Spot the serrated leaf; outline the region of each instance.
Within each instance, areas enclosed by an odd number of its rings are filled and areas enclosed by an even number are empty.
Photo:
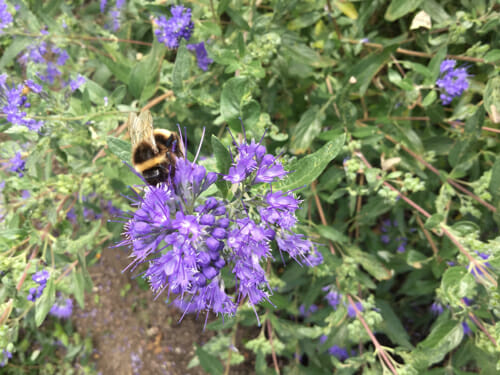
[[[172,86],[173,90],[176,95],[182,94],[184,87],[184,81],[188,79],[190,70],[191,61],[191,57],[187,49],[185,40],[182,40],[177,52],[176,58],[174,66],[172,73]]]
[[[224,368],[219,359],[206,351],[200,346],[196,345],[196,354],[199,360],[201,366],[207,373],[215,375],[223,374]]]
[[[444,220],[444,216],[443,215],[438,213],[431,216],[426,220],[424,227],[429,230],[437,229]]]
[[[220,110],[222,118],[226,121],[236,120],[242,116],[242,108],[246,102],[250,99],[250,87],[248,77],[233,77],[223,84],[220,102]]]
[[[446,320],[440,324],[439,324],[434,327],[428,337],[418,345],[418,349],[413,353],[414,355],[415,366],[419,369],[426,369],[433,364],[441,361],[448,353],[459,345],[462,340],[464,334],[461,324],[455,321]]]
[[[387,269],[379,259],[374,255],[370,253],[365,252],[355,247],[351,246],[346,248],[347,253],[356,261],[371,275],[380,281],[385,280],[389,280],[395,271]]]
[[[315,180],[323,171],[327,166],[337,155],[343,146],[345,141],[345,134],[325,144],[321,149],[320,149],[314,153],[306,156],[291,164],[287,167],[291,172],[284,180],[276,184],[277,189],[285,191],[307,186]]]
[[[54,282],[52,277],[50,277],[47,282],[44,290],[42,296],[38,299],[36,303],[35,320],[36,326],[38,327],[42,324],[50,310],[54,304],[55,300],[55,287]]]
[[[386,20],[391,22],[396,20],[417,9],[420,4],[424,0],[392,0],[391,3],[387,9],[384,17]]]
[[[107,144],[110,151],[117,156],[123,161],[130,162],[131,158],[131,147],[130,143],[115,137],[107,136]]]
[[[458,299],[469,296],[473,293],[476,286],[475,280],[471,273],[468,272],[466,268],[457,266],[458,267],[452,267],[447,269],[443,275],[441,282],[441,288],[445,294],[449,296],[452,300],[453,298]]]
[[[322,125],[325,117],[322,111],[320,111],[319,106],[313,106],[303,113],[297,125],[292,130],[290,148],[291,152],[295,154],[303,154],[308,150],[314,140],[321,131]]]

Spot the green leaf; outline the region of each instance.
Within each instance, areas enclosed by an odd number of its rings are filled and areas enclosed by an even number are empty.
[[[292,130],[290,147],[291,152],[295,154],[303,154],[308,150],[314,140],[321,131],[321,128],[325,117],[322,111],[320,111],[319,106],[313,106],[303,113],[297,125]]]
[[[187,49],[185,40],[182,41],[178,49],[174,67],[172,73],[172,85],[174,93],[178,96],[181,95],[184,89],[184,81],[188,79],[190,70],[191,61],[191,57]]]
[[[250,101],[250,93],[251,95],[249,80],[247,77],[233,77],[224,84],[222,90],[220,104],[220,111],[223,119],[228,122],[235,120],[242,116],[242,108],[246,102]]]
[[[418,345],[418,349],[413,352],[414,365],[419,369],[426,369],[433,364],[442,361],[445,356],[452,350],[458,346],[462,340],[463,336],[463,329],[461,324],[455,321],[445,320],[441,323],[436,325],[432,330],[428,337]]]
[[[467,271],[467,269],[461,266],[453,267],[447,269],[444,274],[441,281],[441,289],[451,300],[456,299],[460,299],[464,297],[471,296],[474,292],[476,285],[474,277],[472,274]]]
[[[21,52],[29,45],[34,41],[30,38],[20,36],[16,36],[16,37],[8,47],[4,50],[0,59],[0,70],[3,71],[3,68],[11,63],[20,52]]]
[[[73,294],[80,307],[83,309],[84,307],[84,298],[85,282],[83,274],[81,269],[75,270],[77,271],[72,272],[72,276],[73,282],[72,281],[73,289]]]
[[[391,3],[387,9],[384,17],[386,20],[391,22],[396,20],[417,9],[420,4],[424,0],[392,0]]]
[[[286,26],[290,30],[298,30],[309,26],[313,24],[322,17],[322,13],[315,11],[299,15],[298,17],[293,18],[291,22]]]
[[[435,90],[432,90],[426,95],[422,102],[423,107],[427,107],[433,103],[437,98],[437,94]]]
[[[276,184],[276,189],[285,191],[307,186],[315,180],[323,171],[327,166],[338,154],[345,142],[345,134],[325,144],[325,145],[320,149],[314,153],[306,156],[289,165],[288,169],[292,172],[282,181]]]
[[[393,277],[394,271],[387,269],[381,261],[374,255],[370,253],[362,251],[359,248],[352,246],[346,248],[347,253],[367,271],[371,275],[380,281],[384,280],[388,280]]]
[[[211,142],[214,155],[216,159],[216,166],[219,173],[227,174],[232,163],[230,154],[228,150],[220,141],[215,135],[212,135]],[[228,182],[224,180],[219,177],[216,183],[223,196],[226,196],[227,192],[229,188]]]
[[[131,147],[130,143],[115,137],[107,136],[107,144],[110,151],[117,156],[123,161],[130,162],[131,158]]]
[[[485,62],[489,63],[493,63],[499,61],[500,61],[500,49],[493,49],[489,51],[488,51],[484,57]]]
[[[349,243],[349,238],[342,233],[331,226],[318,225],[316,228],[318,232],[322,237],[327,239],[338,243],[342,243],[346,244]]]
[[[209,374],[213,375],[224,374],[224,368],[222,364],[219,359],[206,351],[200,346],[196,345],[196,354],[199,360],[201,367]]]
[[[386,333],[389,338],[395,343],[407,349],[413,349],[413,346],[410,341],[410,338],[397,315],[392,308],[389,303],[383,300],[377,299],[376,304],[377,308],[380,309],[380,312],[383,318],[383,324],[381,330]]]
[[[444,216],[441,214],[435,214],[431,216],[426,220],[424,227],[429,230],[438,229],[441,224],[444,220]]]
[[[359,90],[360,96],[364,95],[372,79],[383,67],[389,59],[394,47],[385,49],[381,52],[372,54],[360,60],[346,75],[346,79],[344,83],[344,87],[352,87],[353,90]],[[357,81],[354,84],[348,83],[352,76]]]
[[[47,282],[44,290],[42,295],[39,300],[38,299],[36,303],[35,320],[36,326],[38,327],[42,324],[51,308],[54,304],[55,300],[55,287],[54,282],[52,277],[50,277]]]
[[[96,54],[96,58],[101,62],[105,64],[109,70],[113,73],[115,77],[123,83],[128,85],[131,73],[131,68],[127,65],[120,62],[121,61],[127,61],[123,56],[119,59],[115,57],[115,60],[109,58],[101,54]]]
[[[155,80],[159,72],[160,65],[162,64],[164,55],[166,51],[165,45],[156,41],[155,38],[151,51],[138,62],[135,65],[131,70],[128,82],[129,91],[135,98],[145,100],[149,99],[150,96],[145,98],[142,95],[146,86]]]
[[[485,116],[485,112],[483,106],[479,106],[474,114],[474,115],[467,119],[464,129],[465,130],[465,134],[468,135],[479,136],[481,133],[484,122]],[[486,104],[486,99],[485,102]]]
[[[85,83],[85,90],[87,90],[89,95],[90,101],[95,104],[100,106],[103,105],[103,98],[107,96],[108,96],[108,92],[98,84],[95,82],[89,79],[87,79]]]
[[[491,194],[498,200],[500,200],[500,156],[497,156],[497,158],[492,168],[491,180],[490,181],[489,186],[488,188]]]

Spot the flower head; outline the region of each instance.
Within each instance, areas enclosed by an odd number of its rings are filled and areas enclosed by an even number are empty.
[[[187,49],[195,52],[197,61],[199,68],[205,71],[207,70],[209,65],[213,62],[213,60],[209,58],[205,47],[205,43],[203,42],[199,42],[201,43],[193,44],[189,44],[187,45]]]
[[[436,85],[442,90],[440,97],[444,105],[450,104],[453,98],[461,95],[469,86],[468,78],[470,77],[466,67],[459,68],[455,68],[456,62],[455,60],[444,60],[441,64],[440,69],[441,77],[436,81]]]
[[[7,169],[8,171],[18,173],[19,178],[24,176],[23,172],[25,168],[25,161],[22,159],[21,152],[17,152],[15,156],[11,159],[8,162],[9,167]]]
[[[73,309],[73,303],[71,299],[69,298],[65,298],[61,296],[57,297],[55,304],[54,304],[51,308],[49,312],[50,315],[60,318],[68,318],[71,316]]]
[[[0,357],[1,359],[0,363],[0,367],[3,367],[7,364],[8,360],[12,358],[12,353],[9,351],[5,349],[4,349]]]
[[[36,272],[32,277],[32,280],[36,282],[36,283],[40,285],[36,288],[30,288],[27,298],[28,301],[35,302],[42,294],[46,286],[47,280],[49,279],[50,275],[48,271],[46,270]]]
[[[158,41],[165,44],[169,48],[174,49],[179,47],[179,43],[182,38],[189,40],[191,36],[194,26],[193,22],[191,20],[191,9],[179,5],[171,8],[172,17],[168,19],[164,16],[160,16],[156,21],[158,27],[155,31]]]
[[[339,361],[343,361],[350,357],[346,349],[338,346],[336,344],[328,349],[328,353],[331,355],[336,357]]]
[[[292,259],[308,265],[319,264],[321,259],[312,243],[304,235],[293,231],[296,223],[295,213],[301,202],[289,191],[276,191],[258,188],[255,193],[250,188],[260,183],[256,181],[260,170],[273,166],[276,170],[269,179],[269,183],[279,179],[286,173],[281,165],[272,155],[266,154],[265,146],[253,142],[236,145],[233,167],[241,169],[241,178],[235,179],[228,174],[221,177],[234,183],[237,195],[231,202],[214,196],[207,196],[207,190],[217,179],[217,174],[208,171],[202,166],[183,158],[176,160],[174,178],[156,186],[148,186],[143,196],[136,199],[137,208],[128,218],[125,228],[126,240],[122,243],[132,247],[132,267],[142,263],[148,264],[144,274],[157,294],[163,291],[177,295],[174,303],[187,312],[212,311],[217,314],[234,315],[239,301],[246,300],[253,307],[270,296],[271,290],[264,267],[268,259],[273,259],[271,243],[275,243],[282,254],[286,253]],[[221,272],[226,267],[235,280],[235,298],[226,292]]]
[[[8,11],[8,7],[4,0],[0,0],[0,35],[2,32],[1,30],[6,28],[9,27],[13,20],[12,14]]]

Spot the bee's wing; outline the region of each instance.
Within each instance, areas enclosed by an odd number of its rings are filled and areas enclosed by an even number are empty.
[[[158,152],[153,133],[153,120],[150,111],[146,110],[139,113],[139,117],[134,113],[130,113],[128,120],[128,128],[131,139],[133,150],[140,142],[146,142],[152,146],[155,152]]]

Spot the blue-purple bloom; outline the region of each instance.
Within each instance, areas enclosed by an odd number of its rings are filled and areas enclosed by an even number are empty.
[[[356,311],[354,307],[349,303],[347,307],[348,316],[352,318],[356,317]],[[363,311],[363,306],[361,302],[355,302],[356,309],[359,311]]]
[[[7,171],[18,173],[19,178],[24,176],[24,174],[23,174],[25,167],[25,161],[22,159],[21,152],[17,152],[13,158],[8,161],[8,166]]]
[[[80,87],[86,82],[86,78],[83,76],[79,74],[78,75],[74,80],[70,80],[69,83],[70,88],[73,93],[75,91]]]
[[[49,312],[50,315],[60,318],[65,319],[69,318],[71,316],[73,309],[73,303],[71,299],[69,298],[65,298],[62,296],[58,296],[54,304],[51,308]]]
[[[455,70],[456,60],[444,60],[441,64],[440,69],[441,77],[436,81],[436,85],[442,90],[440,97],[444,105],[450,104],[453,98],[461,95],[469,86],[468,78],[470,77],[466,67],[456,68]]]
[[[331,355],[336,357],[339,361],[343,361],[350,357],[346,349],[338,346],[336,344],[328,349],[328,353]]]
[[[193,44],[189,44],[186,46],[188,50],[194,51],[196,56],[197,62],[199,68],[205,71],[209,68],[208,67],[213,61],[212,59],[208,57],[208,54],[204,42],[200,42],[200,43]]]
[[[271,290],[263,265],[272,258],[271,243],[275,242],[283,258],[284,253],[300,263],[308,263],[311,255],[317,252],[312,243],[303,235],[294,232],[295,214],[300,202],[291,192],[259,190],[258,195],[248,188],[260,182],[257,176],[264,176],[269,184],[287,173],[274,157],[266,153],[265,147],[253,141],[249,144],[245,143],[236,146],[233,167],[244,168],[243,177],[237,181],[238,188],[244,187],[231,202],[211,196],[202,195],[217,179],[217,173],[206,171],[204,167],[183,158],[177,160],[173,179],[157,186],[148,186],[143,197],[136,197],[137,210],[131,214],[125,227],[126,240],[122,244],[132,245],[132,266],[145,262],[148,267],[144,274],[157,294],[163,291],[177,295],[175,303],[186,312],[212,311],[216,314],[234,315],[240,301],[246,299],[253,308],[264,299],[268,300]],[[227,293],[220,273],[224,267],[228,267],[235,280],[235,298]],[[224,179],[231,180],[231,169],[228,175],[223,175]]]
[[[0,34],[2,33],[2,29],[9,27],[13,20],[12,14],[8,11],[8,7],[4,0],[0,0]]]
[[[35,302],[42,294],[44,289],[45,289],[48,278],[49,279],[50,275],[48,271],[46,270],[41,270],[43,271],[39,271],[32,275],[32,280],[38,284],[39,284],[39,286],[35,288],[30,288],[27,298],[28,301]]]
[[[8,362],[8,360],[12,358],[12,353],[9,351],[5,349],[2,352],[0,364],[0,367],[4,367]]]
[[[464,335],[469,335],[471,333],[471,329],[466,321],[463,321],[462,324],[463,331]]]
[[[342,294],[341,294],[334,290],[330,290],[330,287],[326,287],[322,289],[325,291],[328,290],[330,291],[326,294],[325,298],[331,307],[335,310],[337,310],[338,306],[340,303],[342,299]]]
[[[16,86],[7,84],[7,74],[0,74],[0,109],[2,113],[6,115],[6,120],[14,125],[24,125],[30,130],[37,131],[44,125],[43,121],[38,121],[34,119],[26,118],[27,114],[23,109],[31,107],[27,96],[23,94],[24,84],[19,84]],[[36,93],[41,91],[41,88],[31,80],[27,80],[26,85]]]
[[[438,302],[433,302],[431,306],[430,305],[430,310],[432,313],[432,314],[436,316],[442,314],[444,310],[443,306]]]
[[[168,19],[164,16],[160,16],[156,21],[158,27],[154,32],[159,42],[164,44],[169,48],[174,49],[179,47],[179,42],[183,37],[186,41],[190,39],[194,26],[194,24],[191,20],[191,9],[179,5],[171,8],[172,17]]]
[[[471,273],[476,277],[483,277],[484,275],[483,271],[478,267],[477,267],[471,263],[468,268],[470,273]],[[476,251],[476,254],[483,260],[487,260],[490,256],[489,254],[483,253]],[[491,264],[489,262],[485,262],[481,264],[487,268],[491,268]]]

